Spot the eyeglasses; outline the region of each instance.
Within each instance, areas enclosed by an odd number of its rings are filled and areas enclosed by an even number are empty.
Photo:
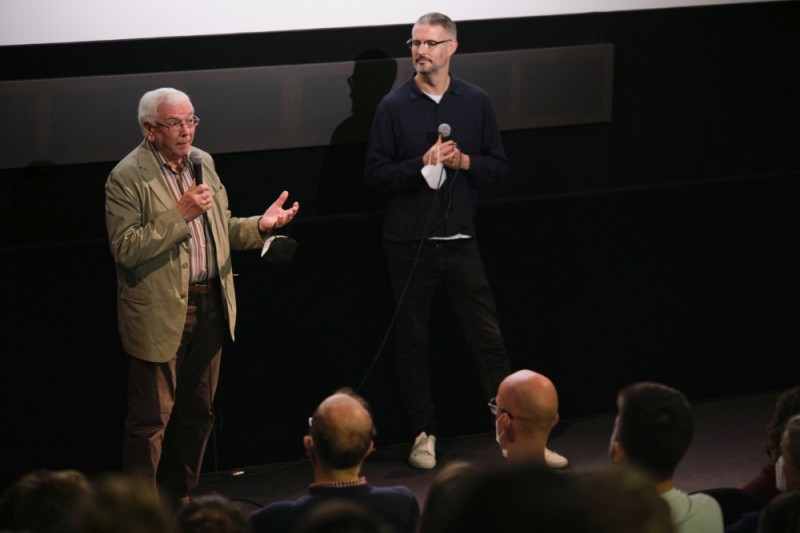
[[[433,48],[440,44],[452,41],[454,39],[448,39],[440,41],[431,40],[423,41],[409,39],[405,44],[412,50],[421,46],[424,46],[424,48],[429,49]]]
[[[180,131],[184,126],[190,129],[197,127],[199,125],[200,121],[199,117],[194,116],[187,121],[180,121],[173,119],[168,120],[166,124],[155,121],[155,124],[162,127],[174,132]]]
[[[492,397],[488,402],[488,406],[490,410],[494,416],[498,416],[498,414],[506,414],[510,419],[514,419],[513,415],[506,409],[498,405],[496,401],[496,397]]]

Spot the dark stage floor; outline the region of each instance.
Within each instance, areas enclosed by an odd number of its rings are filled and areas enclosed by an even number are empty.
[[[739,487],[755,475],[767,458],[762,448],[765,432],[776,399],[781,390],[716,400],[693,405],[697,430],[692,445],[676,474],[675,485],[688,492],[717,487]],[[438,467],[428,471],[413,469],[405,463],[410,444],[379,448],[366,461],[362,472],[373,486],[405,484],[414,491],[422,505],[430,484],[442,465],[455,460],[467,460],[483,465],[502,460],[492,432],[440,440],[437,444]],[[304,493],[312,478],[310,465],[300,456],[296,462],[244,467],[237,470],[204,474],[196,494],[212,492],[223,493],[237,501],[250,512],[274,500],[294,498]],[[560,422],[551,438],[550,448],[567,456],[570,461],[569,469],[582,469],[606,461],[609,438],[612,430],[614,413],[598,417]]]

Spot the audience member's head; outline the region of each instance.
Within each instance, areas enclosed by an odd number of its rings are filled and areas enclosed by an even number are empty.
[[[467,484],[452,505],[450,512],[424,533],[468,532],[493,533],[520,533],[534,531],[538,533],[597,533],[597,526],[594,522],[589,504],[581,497],[576,480],[570,475],[565,475],[538,463],[526,462],[515,464],[499,464],[479,471],[473,481]]]
[[[524,368],[509,375],[499,385],[496,397],[489,402],[495,417],[497,441],[510,462],[531,461],[545,464],[545,450],[550,432],[559,420],[558,407],[558,397],[554,384],[545,376]]]
[[[785,492],[800,489],[800,415],[794,415],[785,422],[780,444],[780,455],[781,459],[776,468],[776,481],[779,489]]]
[[[0,527],[16,531],[25,531],[31,533],[40,533],[54,531],[63,526],[64,522],[69,520],[76,508],[91,494],[92,484],[82,472],[72,469],[55,470],[39,469],[25,474],[6,490],[2,499],[2,519]]]
[[[678,465],[690,446],[694,431],[694,424],[690,404],[681,392],[664,384],[649,382],[639,382],[624,387],[619,393],[617,399],[618,412],[616,417],[610,445],[611,458],[615,461],[626,462],[647,474],[657,483],[671,480]]]
[[[764,443],[764,448],[770,458],[775,462],[780,455],[781,438],[786,421],[793,415],[800,414],[800,385],[785,391],[779,396],[773,409],[772,416],[767,427],[766,441]]]
[[[345,499],[357,502],[384,521],[394,531],[415,531],[419,522],[420,508],[416,495],[407,487],[402,485],[383,487],[370,485],[361,470],[364,461],[374,446],[375,429],[368,404],[364,399],[349,388],[341,388],[323,400],[309,419],[309,433],[302,439],[313,470],[313,480],[306,495],[295,499],[273,501],[250,515],[252,530],[258,532],[295,531],[301,520],[326,501]],[[323,515],[312,523],[304,525],[310,531],[337,531],[343,527],[356,532],[357,527],[375,527],[366,523],[364,513],[355,513],[334,507],[327,512],[318,511]],[[328,526],[319,524],[327,521]]]
[[[477,478],[478,469],[472,463],[465,461],[455,461],[445,465],[436,475],[428,488],[419,523],[419,533],[425,533],[435,531],[441,531],[439,524],[448,518],[454,506],[458,496],[466,491],[472,481]]]
[[[364,505],[355,500],[338,498],[322,502],[314,507],[299,521],[292,533],[391,533],[392,529],[378,516]]]
[[[315,469],[334,470],[345,470],[358,468],[373,448],[373,439],[376,433],[369,407],[364,399],[348,388],[342,388],[321,402],[310,419],[309,434],[304,437],[304,445]]]
[[[759,533],[800,533],[800,490],[794,490],[784,494],[780,494],[768,503],[761,513],[758,530]]]
[[[247,533],[251,530],[249,518],[235,503],[226,496],[221,494],[213,493],[193,497],[178,509],[176,518],[178,533]]]
[[[673,527],[669,505],[659,494],[650,478],[643,473],[625,464],[609,464],[575,473],[582,496],[591,507],[598,527],[598,532],[615,533],[672,533]]]
[[[93,493],[90,498],[85,499],[76,511],[72,531],[76,533],[172,533],[176,530],[174,522],[173,509],[155,493],[149,480],[134,475],[118,473],[108,473],[95,480]]]

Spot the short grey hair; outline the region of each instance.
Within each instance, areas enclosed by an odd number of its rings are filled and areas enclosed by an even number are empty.
[[[435,12],[431,12],[425,14],[418,18],[414,25],[414,26],[423,25],[440,26],[444,28],[444,29],[453,40],[457,40],[457,34],[456,23],[449,17],[443,13]]]

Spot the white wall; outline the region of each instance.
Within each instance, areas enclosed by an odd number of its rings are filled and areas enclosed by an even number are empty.
[[[719,4],[750,3],[776,0],[505,0],[491,1],[441,0],[437,3],[415,0],[396,2],[353,0],[291,0],[285,3],[266,0],[139,0],[133,2],[118,0],[0,0],[0,46],[34,44],[116,40],[176,36],[207,35],[408,24],[427,11],[436,10],[447,14],[456,21],[647,9]]]

